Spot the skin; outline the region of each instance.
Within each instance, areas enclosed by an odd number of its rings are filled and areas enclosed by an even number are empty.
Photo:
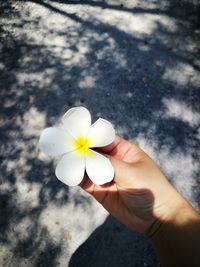
[[[102,152],[108,157],[109,157],[115,170],[115,176],[112,182],[101,186],[93,184],[86,176],[80,186],[85,190],[96,198],[95,199],[103,205],[105,209],[119,220],[128,226],[132,229],[142,232],[148,232],[153,224],[159,219],[157,218],[163,219],[166,215],[166,210],[170,204],[173,205],[172,198],[176,193],[175,189],[170,184],[157,166],[149,156],[137,146],[118,136],[112,144],[102,149]],[[166,196],[166,190],[168,193]]]
[[[195,260],[198,258],[198,249],[195,253],[193,247],[200,243],[200,216],[185,199],[181,196],[169,182],[156,164],[146,153],[133,143],[127,141],[122,138],[117,136],[115,140],[112,144],[101,149],[101,152],[109,158],[115,170],[115,176],[112,182],[101,186],[93,184],[86,175],[80,186],[97,200],[101,203],[106,210],[120,221],[132,229],[144,233],[149,237],[159,256],[163,266],[199,266],[199,262]],[[192,233],[197,233],[195,238],[191,238]],[[187,261],[190,257],[190,265],[187,265]],[[191,264],[191,258],[193,258],[193,263]],[[182,252],[184,248],[184,256]]]

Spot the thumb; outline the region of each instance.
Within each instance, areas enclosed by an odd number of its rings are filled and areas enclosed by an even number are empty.
[[[121,187],[125,187],[129,185],[131,180],[132,172],[131,168],[132,168],[131,164],[115,158],[107,154],[102,154],[110,160],[112,165],[114,169],[114,177],[112,181],[108,183],[101,185],[95,185],[89,178],[86,172],[84,178],[82,181],[79,185],[79,186],[87,192],[93,195],[94,191],[99,190],[103,191],[111,187],[112,187],[113,184],[116,184]]]

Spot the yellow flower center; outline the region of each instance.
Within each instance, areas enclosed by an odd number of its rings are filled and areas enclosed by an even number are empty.
[[[90,140],[86,138],[82,135],[79,135],[75,140],[74,138],[73,145],[73,146],[78,153],[83,153],[88,154],[90,151],[89,147],[90,143]]]

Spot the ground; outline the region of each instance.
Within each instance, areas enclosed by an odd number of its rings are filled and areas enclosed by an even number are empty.
[[[91,112],[93,120],[102,117],[112,122],[118,134],[137,143],[156,160],[172,183],[192,204],[196,209],[200,210],[200,166],[199,162],[200,134],[200,62],[199,53],[200,49],[198,19],[194,10],[190,11],[191,5],[172,6],[172,1],[81,1],[31,0],[29,1],[9,1],[2,3],[0,34],[0,97],[1,101],[0,132],[1,169],[0,204],[0,266],[9,267],[36,267],[40,266],[63,267],[89,267],[113,267],[160,266],[157,258],[146,237],[128,229],[113,218],[93,199],[77,187],[69,188],[56,179],[54,172],[56,162],[40,153],[38,146],[38,139],[41,132],[46,126],[59,125],[62,116],[66,110],[74,106],[86,106]]]

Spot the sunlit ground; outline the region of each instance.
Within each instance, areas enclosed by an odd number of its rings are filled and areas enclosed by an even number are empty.
[[[78,188],[69,188],[62,184],[55,178],[54,169],[56,162],[40,153],[38,149],[38,140],[41,130],[48,126],[59,125],[61,117],[69,107],[83,105],[91,111],[94,120],[100,116],[111,121],[115,126],[117,133],[137,143],[158,162],[171,182],[200,211],[200,176],[199,152],[200,144],[200,61],[198,54],[200,47],[199,38],[200,32],[195,27],[194,16],[192,21],[166,12],[168,5],[149,1],[59,1],[29,0],[20,5],[15,1],[12,7],[12,16],[6,15],[1,16],[0,69],[0,97],[1,101],[0,132],[1,140],[0,235],[0,266],[10,267],[15,266],[74,266],[111,266],[158,266],[155,255],[145,237],[130,231],[110,217],[102,207]]]

